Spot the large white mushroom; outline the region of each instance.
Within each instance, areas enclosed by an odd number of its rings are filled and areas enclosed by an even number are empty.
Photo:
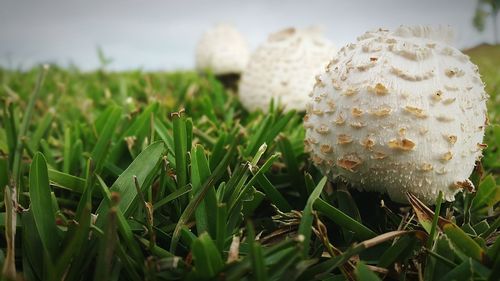
[[[317,28],[301,29],[289,28],[270,35],[267,41],[260,46],[251,56],[247,67],[241,77],[239,92],[240,101],[247,110],[252,111],[260,109],[266,113],[272,99],[284,106],[285,110],[295,109],[304,112],[308,96],[314,84],[314,76],[324,70],[327,63],[335,54],[332,43],[324,37],[322,33]]]
[[[198,43],[196,50],[196,68],[201,71],[210,70],[217,75],[240,74],[246,66],[250,55],[249,48],[246,41],[236,28],[227,24],[219,24],[204,34]]]
[[[434,203],[441,190],[446,200],[452,201],[456,193],[464,188],[471,188],[473,184],[468,179],[485,146],[482,142],[487,118],[486,102],[488,98],[476,66],[470,62],[468,57],[449,44],[450,30],[445,28],[433,29],[429,27],[416,26],[412,27],[401,27],[392,32],[381,29],[363,34],[355,44],[350,44],[342,48],[335,59],[331,61],[324,73],[318,76],[305,117],[306,137],[305,143],[315,165],[332,179],[341,177],[357,188],[386,192],[396,202],[406,202],[405,193],[410,191],[426,203]]]

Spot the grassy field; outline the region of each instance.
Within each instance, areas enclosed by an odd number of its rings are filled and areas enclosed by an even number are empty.
[[[247,113],[240,105],[235,94],[227,90],[212,76],[193,73],[147,73],[139,71],[112,73],[103,70],[83,74],[76,69],[38,68],[25,72],[0,70],[0,186],[4,189],[0,211],[2,276],[7,280],[284,280],[497,280],[500,275],[500,115],[500,53],[500,46],[483,46],[467,51],[479,66],[491,98],[488,104],[491,124],[486,135],[488,145],[482,162],[471,177],[478,191],[459,193],[454,203],[439,203],[429,209],[414,198],[411,206],[392,203],[385,195],[349,190],[344,184],[328,182],[313,166],[304,152],[302,114],[272,108],[269,114]]]

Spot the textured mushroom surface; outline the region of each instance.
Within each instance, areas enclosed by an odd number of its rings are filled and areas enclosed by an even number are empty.
[[[251,56],[249,63],[242,75],[239,93],[240,101],[247,110],[252,111],[260,109],[266,113],[272,99],[284,106],[285,110],[293,109],[304,112],[308,96],[315,82],[315,76],[323,71],[328,62],[335,54],[332,43],[324,37],[320,31],[314,28],[304,29],[289,28],[270,35],[267,41],[260,46]]]
[[[198,43],[196,50],[196,66],[198,70],[211,70],[215,75],[234,74],[240,74],[247,64],[250,54],[246,40],[244,38],[233,26],[225,24],[219,24],[204,34]]]
[[[433,204],[442,190],[445,200],[452,201],[458,191],[472,186],[468,179],[485,146],[482,142],[487,119],[486,102],[488,98],[476,67],[466,55],[439,38],[449,39],[449,31],[442,29],[436,30],[426,27],[401,27],[395,31],[379,30],[366,33],[358,38],[357,43],[344,46],[328,66],[325,72],[317,77],[304,120],[306,131],[305,144],[315,165],[332,179],[339,177],[345,179],[355,188],[385,192],[396,202],[406,202],[405,192],[410,191],[425,202]]]

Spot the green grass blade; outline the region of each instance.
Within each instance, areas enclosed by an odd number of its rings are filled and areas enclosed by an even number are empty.
[[[122,245],[118,243],[116,251],[117,252],[117,256],[123,265],[122,267],[124,272],[126,272],[127,277],[135,281],[141,281],[145,279],[136,271],[140,270],[137,264],[127,253]],[[117,280],[120,276],[120,268],[116,269],[117,264],[115,261],[111,268],[110,276],[113,275],[117,277],[111,277],[107,280]]]
[[[8,185],[8,180],[9,166],[8,159],[6,158],[0,157],[0,189],[6,188]]]
[[[414,237],[410,236],[403,236],[397,240],[394,244],[383,253],[378,262],[378,267],[388,268],[390,265],[399,260],[405,260],[401,258],[406,253],[410,252],[415,245],[416,241]]]
[[[169,134],[168,131],[169,130],[162,122],[158,121],[156,122],[155,123],[155,131],[165,143],[166,146],[169,152],[173,152],[175,151],[174,146],[175,146],[172,134]],[[171,158],[173,159],[168,159],[174,162],[171,163],[175,166],[175,158]]]
[[[101,135],[106,125],[107,121],[115,108],[117,108],[114,106],[109,106],[99,114],[96,119],[93,125],[94,127],[95,134],[96,138],[100,135]]]
[[[14,113],[14,103],[4,103],[3,117],[2,122],[7,144],[9,164],[13,166],[14,154],[16,150],[17,135],[15,118]]]
[[[81,216],[76,219],[78,219],[78,223],[73,230],[72,236],[62,252],[60,256],[58,256],[55,266],[55,270],[54,277],[58,280],[62,278],[62,276],[71,262],[73,256],[79,252],[84,244],[86,239],[88,239],[91,221],[91,205],[87,203],[82,211]]]
[[[257,182],[257,186],[260,187],[270,201],[280,210],[284,212],[288,212],[292,210],[291,206],[288,202],[281,194],[272,183],[268,180],[266,176],[262,174],[258,174],[256,178]]]
[[[122,174],[118,178],[111,187],[109,191],[119,193],[121,198],[118,208],[126,216],[130,213],[132,204],[137,196],[137,192],[135,190],[135,184],[132,177],[136,176],[140,185],[143,186],[146,181],[158,170],[160,161],[165,153],[164,143],[161,140],[152,144],[142,152],[138,156]],[[95,213],[99,216],[96,222],[96,225],[102,227],[103,223],[102,217],[108,212],[108,207],[106,203],[102,202]]]
[[[57,166],[56,161],[52,153],[52,151],[48,143],[45,139],[42,139],[40,142],[41,150],[46,158],[46,160],[48,164],[51,168],[56,168]]]
[[[165,197],[160,200],[153,205],[154,209],[154,210],[158,209],[163,206],[169,203],[187,193],[191,192],[192,188],[190,185],[189,185],[182,188],[176,190],[172,193]]]
[[[151,249],[148,250],[152,251],[150,252],[156,256],[163,258],[171,258],[175,257],[175,256],[166,250],[157,245],[153,245],[155,246]],[[145,247],[149,247],[149,240],[139,237],[138,236],[138,241]],[[179,257],[178,263],[182,263],[182,260],[181,261]]]
[[[127,128],[116,138],[117,142],[118,143],[114,144],[109,153],[107,160],[112,163],[118,163],[119,161],[127,151],[127,146],[124,140],[127,137],[134,136],[141,143],[147,135],[150,127],[150,122],[151,114],[155,112],[158,107],[158,103],[152,103],[144,109],[142,113],[131,121],[133,123],[127,126],[123,126]]]
[[[216,241],[216,245],[220,253],[221,252],[222,253],[224,249],[224,244],[226,239],[227,217],[228,216],[227,212],[227,208],[226,204],[221,204],[217,206],[216,215],[215,226],[216,224],[216,231],[215,235]]]
[[[116,248],[119,247],[118,241],[117,230],[117,223],[116,212],[118,208],[116,202],[109,208],[106,217],[104,227],[105,227],[103,236],[99,240],[99,247],[98,254],[96,262],[96,268],[94,274],[94,280],[108,280],[112,270],[112,265],[116,251]]]
[[[246,195],[242,199],[242,203],[241,214],[243,214],[243,217],[249,217],[253,215],[264,199],[265,198],[265,194],[261,192],[256,190],[255,188],[251,187],[246,191]]]
[[[424,280],[440,280],[440,277],[447,273],[449,271],[458,265],[453,261],[456,259],[456,251],[446,235],[440,233],[434,243],[432,250],[426,250],[430,254],[427,258],[426,265],[424,269]]]
[[[427,248],[431,248],[434,242],[434,240],[436,236],[436,230],[439,217],[440,213],[442,199],[443,195],[442,191],[440,191],[438,197],[436,201],[436,205],[434,213],[433,221],[432,222],[431,229],[429,235],[430,235],[428,240],[427,243]]]
[[[49,267],[48,263],[50,263],[48,256],[41,242],[39,235],[35,235],[38,231],[34,220],[32,211],[24,212],[20,215],[20,221],[22,222],[21,241],[22,245],[23,269],[25,271],[35,279],[41,280],[46,279],[49,277],[47,273]]]
[[[471,259],[467,259],[459,265],[453,269],[443,276],[440,276],[440,280],[470,280],[473,276],[474,272],[473,271],[472,261]]]
[[[175,113],[171,114],[173,125],[174,147],[175,151],[176,167],[176,173],[178,188],[184,187],[187,183],[187,141],[188,139],[186,127],[186,119],[183,111]]]
[[[84,160],[83,153],[83,144],[82,142],[79,138],[74,144],[72,148],[73,152],[71,156],[70,169],[70,173],[78,173],[75,171],[77,171],[83,167],[82,163],[84,163],[83,158]]]
[[[306,172],[304,177],[305,183],[305,187],[308,195],[309,195],[313,192],[315,187],[314,180],[313,180],[311,175],[310,174]]]
[[[132,255],[137,259],[144,258],[138,245],[134,239],[134,235],[126,219],[120,209],[116,209],[116,214],[119,232],[125,244],[128,248]],[[99,184],[98,186],[103,194],[108,207],[112,207],[113,196],[104,182],[101,177],[97,176]]]
[[[207,280],[215,277],[220,270],[222,269],[224,264],[217,248],[213,241],[207,233],[202,233],[193,243],[191,248],[195,266],[196,275],[204,280]]]
[[[406,235],[412,235],[422,240],[424,233],[417,231],[392,231],[380,235],[375,237],[353,245],[341,254],[333,257],[323,262],[317,264],[309,268],[300,276],[299,280],[310,280],[314,277],[319,279],[324,278],[333,270],[337,268],[349,260],[349,258],[355,255],[358,255],[365,250],[384,243],[395,238],[400,237]]]
[[[267,172],[276,159],[279,157],[279,154],[273,154],[260,168],[256,169],[257,168],[256,164],[251,163],[251,167],[250,170],[253,175],[251,179],[240,189],[240,188],[235,189],[234,193],[229,202],[230,208],[230,214],[233,210],[237,210],[234,207],[240,203],[245,195],[246,195],[248,190],[253,186],[254,182],[256,182],[257,178]],[[260,159],[261,155],[257,154],[254,159]],[[242,180],[246,180],[246,176],[244,176]],[[255,163],[259,160],[255,161]]]
[[[344,185],[338,184],[338,190],[335,191],[335,199],[339,210],[350,217],[362,224],[361,217],[359,210],[355,202],[350,193]],[[352,241],[354,234],[350,230],[342,228],[342,232],[344,237],[346,241]]]
[[[456,225],[450,222],[449,222],[439,225],[443,231],[449,238],[452,243],[465,254],[469,257],[481,262],[486,263],[488,258],[483,248],[461,229]]]
[[[83,258],[77,254],[84,252],[86,248],[90,244],[88,239],[91,225],[91,220],[92,198],[94,178],[94,166],[92,160],[88,159],[86,166],[85,179],[85,185],[83,189],[83,193],[77,207],[75,216],[79,224],[69,225],[65,240],[69,241],[56,261],[54,274],[51,278],[56,279],[60,279],[65,273],[72,272],[77,268],[81,269],[82,267],[81,262]]]
[[[30,96],[28,104],[24,111],[24,114],[21,126],[17,134],[16,149],[13,158],[12,172],[12,176],[16,184],[16,188],[17,188],[19,180],[21,165],[21,161],[23,149],[23,139],[27,137],[27,133],[28,131],[36,100],[37,100],[40,94],[43,83],[45,79],[46,74],[48,70],[48,66],[44,65],[38,77],[34,91],[32,95]]]
[[[377,234],[367,227],[360,223],[354,219],[348,216],[338,209],[329,204],[322,199],[318,199],[314,205],[315,209],[324,215],[343,228],[350,230],[354,233],[355,236],[361,239],[367,239],[375,237]]]
[[[52,183],[54,185],[64,189],[72,191],[78,193],[83,193],[86,183],[85,179],[71,175],[66,173],[51,169],[48,169],[48,173],[49,179]]]
[[[483,179],[480,184],[477,192],[472,202],[471,211],[473,212],[483,207],[490,207],[500,202],[500,185],[497,185],[492,175],[489,175]]]
[[[285,127],[296,114],[295,110],[289,110],[284,116],[280,116],[280,118],[278,118],[278,120],[269,131],[266,131],[267,133],[264,140],[265,143],[272,143],[272,142],[280,132],[282,132]]]
[[[287,170],[290,177],[290,181],[292,185],[299,193],[302,198],[307,198],[307,191],[302,183],[305,181],[301,178],[301,173],[299,169],[299,165],[291,144],[289,140],[286,136],[282,135],[279,138],[278,144],[282,153],[282,156],[287,166]]]
[[[361,261],[360,260],[357,264],[356,269],[356,277],[359,279],[357,280],[370,281],[381,281],[381,279],[372,271]]]
[[[499,260],[500,260],[500,236],[497,236],[494,243],[489,248],[487,253],[490,258],[492,261]]]
[[[235,153],[237,141],[235,141],[229,149],[227,153],[211,175],[205,182],[202,187],[199,193],[195,195],[186,207],[183,212],[177,223],[173,233],[170,248],[170,252],[174,253],[178,243],[181,229],[186,224],[193,214],[197,207],[201,202],[204,198],[209,189],[221,178],[230,162],[233,155]]]
[[[319,197],[327,181],[327,177],[323,177],[320,181],[316,186],[314,190],[310,195],[308,199],[305,207],[303,211],[301,221],[299,227],[298,234],[304,236],[303,248],[304,246],[303,252],[303,256],[307,256],[309,252],[311,237],[313,221],[314,220],[313,213],[313,206],[316,201]]]
[[[186,151],[191,151],[192,149],[193,131],[193,122],[191,118],[187,118],[185,123],[186,129]]]
[[[8,186],[4,186],[4,193],[5,211],[6,209],[5,218],[5,229],[4,236],[5,234],[6,252],[6,257],[4,258],[2,272],[2,277],[8,280],[16,280],[16,276],[15,253],[15,242],[16,228],[17,214],[14,208],[15,196],[13,196],[11,188]]]
[[[109,149],[111,146],[112,138],[118,124],[121,118],[122,110],[119,108],[113,108],[99,137],[98,140],[91,153],[91,157],[95,164],[95,171],[99,174],[104,164],[104,162],[108,153]]]
[[[206,160],[206,158],[204,162],[204,156],[203,147],[196,145],[191,152],[191,181],[193,186],[192,191],[193,195],[197,193],[201,188],[202,183],[209,177],[210,173]],[[209,226],[208,217],[208,213],[206,209],[205,198],[197,208],[195,212],[195,219],[196,223],[197,233],[200,234],[208,230]],[[212,214],[216,213],[214,208],[211,213]],[[215,192],[212,187],[213,192],[215,196]]]
[[[37,151],[38,149],[39,144],[40,140],[45,136],[50,129],[50,125],[51,125],[54,118],[54,113],[50,112],[47,112],[44,116],[41,121],[37,123],[37,127],[35,131],[31,136],[29,140],[29,145],[34,149],[32,150]]]
[[[226,144],[226,135],[223,131],[219,137],[216,142],[212,150],[212,153],[209,160],[211,169],[215,169],[216,167],[224,157],[224,147]]]
[[[498,276],[500,276],[500,258],[497,258],[493,265],[493,270],[492,270],[490,275],[488,279],[486,280],[491,281],[497,280]]]
[[[71,132],[71,128],[67,125],[64,129],[64,139],[63,160],[63,172],[66,173],[70,173],[71,161],[72,157],[72,145]]]
[[[229,188],[227,193],[230,193],[230,196],[228,200],[229,211],[231,214],[233,210],[239,211],[235,206],[239,204],[242,196],[244,195],[246,189],[250,184],[244,185],[249,176],[249,170],[256,167],[262,156],[266,152],[267,146],[264,142],[260,147],[255,154],[252,160],[248,165],[249,169],[244,169],[244,172],[239,180],[234,185],[230,180],[227,185],[228,189]],[[267,165],[265,163],[261,169],[264,168],[267,170],[270,167],[263,167],[265,166],[270,166],[274,160],[268,161]]]
[[[261,123],[260,121],[257,131],[251,135],[248,145],[244,153],[245,156],[249,156],[256,153],[261,144],[264,143],[264,135],[265,133],[271,125],[271,118],[269,114],[268,117],[267,115]]]
[[[249,256],[251,260],[252,268],[252,274],[255,280],[263,281],[268,280],[268,276],[261,247],[259,243],[255,241],[255,232],[252,224],[249,222],[247,225],[247,239],[250,247]]]
[[[48,255],[53,261],[57,255],[58,247],[58,231],[55,220],[55,216],[53,212],[51,196],[51,190],[49,185],[49,181],[46,162],[42,154],[40,153],[36,153],[31,165],[29,180],[29,191],[31,202],[30,207],[33,214],[35,223],[43,246]]]

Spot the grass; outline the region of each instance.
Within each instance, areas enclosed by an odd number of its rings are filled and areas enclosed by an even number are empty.
[[[491,96],[489,105],[491,125],[487,130],[485,156],[471,178],[478,190],[459,194],[453,203],[445,202],[429,208],[413,197],[409,206],[392,203],[385,195],[354,191],[341,184],[329,182],[314,168],[303,148],[302,115],[294,112],[284,113],[272,106],[269,114],[249,113],[242,109],[234,93],[225,89],[215,77],[191,72],[175,73],[146,73],[139,71],[114,73],[101,70],[89,73],[54,67],[47,71],[37,68],[27,71],[0,70],[1,98],[0,125],[0,186],[4,188],[0,208],[2,277],[6,280],[300,280],[496,280],[500,274],[499,204],[500,200],[500,128],[499,124],[500,72],[492,54],[500,50],[497,46],[468,51],[478,64]]]

